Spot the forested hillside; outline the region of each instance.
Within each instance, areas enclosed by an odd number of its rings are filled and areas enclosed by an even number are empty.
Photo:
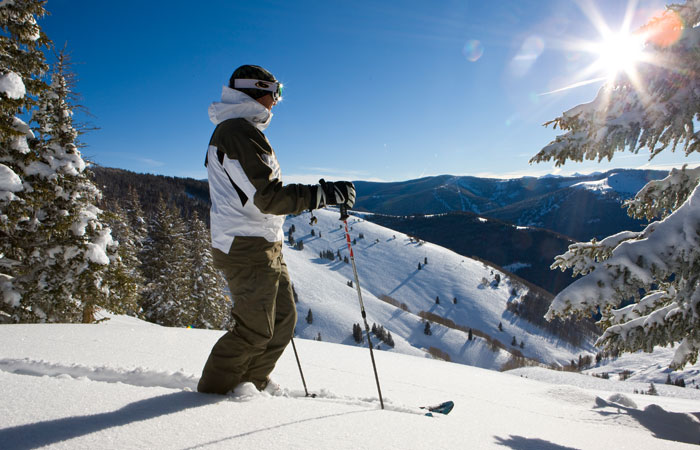
[[[158,175],[137,173],[125,170],[98,166],[91,167],[94,177],[94,181],[102,191],[104,204],[124,201],[129,195],[129,190],[133,188],[137,193],[142,208],[146,215],[150,216],[156,211],[159,199],[163,198],[169,203],[173,203],[180,211],[184,218],[191,218],[195,212],[208,224],[209,220],[209,190],[207,181]]]

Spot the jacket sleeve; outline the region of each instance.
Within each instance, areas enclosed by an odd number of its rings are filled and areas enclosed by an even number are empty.
[[[246,176],[255,189],[253,203],[262,213],[278,215],[297,214],[316,206],[317,186],[298,184],[292,184],[284,185],[280,177],[280,170],[273,150],[262,133],[252,126],[239,128],[234,132],[223,133],[220,137],[221,143],[227,156],[238,161]]]

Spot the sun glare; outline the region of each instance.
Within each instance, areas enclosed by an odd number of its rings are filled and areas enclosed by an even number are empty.
[[[617,32],[613,31],[598,9],[590,2],[580,2],[581,10],[598,31],[598,40],[578,40],[565,43],[569,51],[589,53],[593,59],[592,63],[578,71],[568,85],[538,95],[548,95],[603,81],[610,81],[621,75],[625,76],[634,87],[638,89],[640,72],[643,64],[660,64],[653,55],[655,53],[649,47],[649,43],[657,44],[656,40],[672,42],[679,35],[678,31],[682,28],[675,15],[661,14],[647,25],[632,32],[633,19],[637,13],[637,0],[627,0],[625,16]]]
[[[644,38],[635,34],[621,32],[607,36],[599,43],[594,45],[594,51],[598,54],[599,58],[595,64],[601,70],[606,73],[608,77],[614,77],[620,72],[625,72],[629,74],[634,72],[636,64],[643,60]]]

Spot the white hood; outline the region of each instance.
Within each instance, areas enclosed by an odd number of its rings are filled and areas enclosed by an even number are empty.
[[[224,86],[222,90],[222,95],[221,102],[213,102],[209,107],[208,111],[210,120],[216,125],[226,120],[234,118],[244,118],[259,129],[261,131],[265,130],[269,124],[273,115],[270,111],[261,104],[246,94],[237,90]]]

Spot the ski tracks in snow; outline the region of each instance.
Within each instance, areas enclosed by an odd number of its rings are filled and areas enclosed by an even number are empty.
[[[87,379],[93,381],[124,384],[143,387],[159,387],[184,390],[195,391],[199,377],[181,372],[165,372],[148,370],[143,368],[123,369],[102,366],[94,367],[77,364],[66,365],[25,358],[23,359],[0,359],[0,371],[21,375],[25,375],[41,377],[45,376],[59,378]]]
[[[69,365],[25,358],[23,359],[0,359],[0,371],[20,375],[43,377],[82,379],[99,382],[118,383],[141,387],[157,387],[196,392],[199,377],[179,371],[173,372],[148,370],[144,368],[124,369],[102,366],[88,366],[77,364]],[[283,389],[279,395],[271,395],[265,392],[258,392],[249,382],[238,386],[235,391],[229,394],[230,400],[238,402],[244,402],[262,398],[280,397],[305,399],[305,391],[299,390]],[[380,408],[378,397],[359,398],[337,394],[325,389],[316,392],[314,398],[308,397],[309,401],[313,400],[376,409]],[[395,403],[385,398],[385,409],[389,411],[418,414],[426,414],[418,407],[412,407]]]

